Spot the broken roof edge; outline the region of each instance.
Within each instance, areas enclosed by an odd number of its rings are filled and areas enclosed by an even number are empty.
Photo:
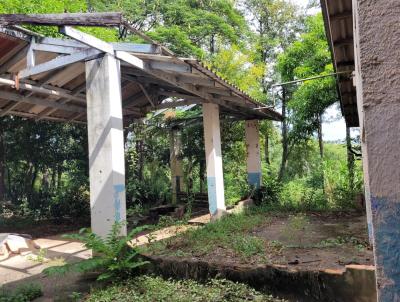
[[[266,119],[281,121],[282,117],[280,113],[271,108],[266,107],[264,103],[259,102],[251,97],[245,92],[240,89],[208,68],[203,62],[194,58],[190,59],[186,58],[183,59],[178,57],[171,51],[149,37],[144,33],[136,29],[123,18],[121,13],[65,13],[63,14],[32,14],[26,15],[22,14],[12,15],[0,15],[0,28],[11,28],[28,36],[44,37],[42,35],[18,26],[16,24],[30,24],[54,26],[65,26],[65,24],[72,24],[82,26],[98,26],[100,22],[95,20],[98,18],[102,20],[107,17],[111,17],[112,21],[102,23],[102,26],[125,26],[131,33],[136,34],[145,40],[153,44],[161,47],[162,51],[172,59],[182,64],[188,64],[216,82],[228,89],[234,94],[242,98],[245,105],[249,103],[253,105],[248,109],[253,109],[264,115]],[[71,39],[62,39],[66,41]],[[254,114],[259,116],[259,114]]]

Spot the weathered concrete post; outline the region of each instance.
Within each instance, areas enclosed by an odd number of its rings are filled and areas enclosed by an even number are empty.
[[[247,120],[245,123],[245,132],[247,152],[247,164],[248,184],[256,188],[260,188],[262,184],[262,180],[261,159],[260,155],[259,132],[259,125],[258,120]]]
[[[225,211],[224,188],[223,175],[222,158],[221,145],[220,130],[219,109],[219,105],[208,103],[203,103],[203,118],[204,134],[206,158],[207,174],[208,197],[209,201],[209,208],[211,215],[215,218],[220,217]]]
[[[396,0],[353,0],[355,55],[355,80],[357,91],[358,110],[360,119],[364,174],[366,194],[366,201],[369,229],[374,248],[377,282],[378,301],[384,302],[395,301],[400,301],[400,165],[399,157],[400,143],[400,8],[400,2]]]
[[[184,190],[183,179],[183,175],[181,155],[181,132],[177,129],[171,129],[170,134],[170,158],[171,172],[172,194],[172,203],[176,203],[178,198],[176,194]]]
[[[126,221],[125,169],[124,162],[124,147],[122,113],[120,68],[119,61],[107,53],[104,57],[86,62],[87,108],[87,112],[89,151],[90,197],[92,231],[103,237],[107,235],[115,222]],[[126,235],[126,226],[123,226],[122,233]]]

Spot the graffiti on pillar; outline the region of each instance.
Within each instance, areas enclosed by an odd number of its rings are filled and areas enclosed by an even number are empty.
[[[380,198],[371,196],[372,219],[373,218],[374,245],[376,259],[375,260],[377,268],[377,279],[379,295],[379,301],[400,301],[400,253],[397,251],[400,251],[400,202],[392,201],[385,198]]]
[[[250,186],[253,186],[258,189],[261,185],[261,172],[249,172],[248,175],[248,182]]]
[[[125,185],[123,184],[113,185],[114,189],[114,193],[113,196],[114,204],[115,218],[115,222],[120,222],[121,220],[121,199],[122,194],[125,194]]]

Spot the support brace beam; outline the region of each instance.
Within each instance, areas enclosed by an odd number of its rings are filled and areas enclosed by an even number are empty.
[[[126,222],[126,207],[124,149],[121,91],[121,81],[119,61],[107,53],[103,58],[93,60],[86,63],[87,105],[87,116],[89,148],[90,203],[91,207],[91,223],[93,232],[100,236],[105,237],[111,230],[114,222]],[[126,233],[126,224],[122,229],[122,235]]]
[[[68,26],[64,26],[60,28],[60,33],[61,33],[77,41],[94,48],[102,52],[108,53],[112,55],[114,54],[114,50],[112,45],[91,35],[85,33]]]
[[[48,72],[53,70],[58,69],[71,64],[85,60],[89,60],[99,55],[101,52],[97,50],[93,49],[86,49],[79,52],[70,55],[64,56],[60,56],[54,59],[44,63],[37,65],[33,67],[22,70],[18,73],[18,77],[22,79],[22,78],[26,78],[31,76],[45,72]]]
[[[204,134],[206,158],[207,174],[208,197],[209,201],[209,210],[213,218],[219,218],[226,211],[224,195],[224,187],[223,174],[220,129],[219,110],[219,106],[214,104],[207,103],[203,105],[203,118]]]

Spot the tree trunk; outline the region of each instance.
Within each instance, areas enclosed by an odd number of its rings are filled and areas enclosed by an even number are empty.
[[[265,135],[265,142],[264,151],[265,157],[265,161],[268,166],[270,165],[269,148],[269,136],[267,132]]]
[[[45,192],[48,192],[50,187],[49,172],[48,168],[45,168],[43,171],[41,187],[41,190]]]
[[[354,155],[351,151],[352,146],[351,143],[350,128],[348,127],[346,127],[346,135],[347,155],[347,162],[349,177],[349,184],[350,190],[354,190]]]
[[[143,147],[144,143],[142,139],[141,139],[136,142],[136,154],[138,158],[137,163],[137,176],[138,180],[142,181],[143,179],[144,158]]]
[[[288,157],[288,126],[286,118],[286,105],[287,107],[286,91],[285,87],[282,87],[282,119],[283,117],[282,126],[282,156],[280,168],[278,178],[279,181],[282,181],[286,169]]]
[[[62,164],[59,164],[57,167],[57,191],[60,190],[61,186],[62,178]]]
[[[30,203],[31,199],[31,198],[33,194],[34,190],[34,188],[38,174],[38,172],[39,172],[37,167],[34,163],[33,165],[32,176],[31,178],[30,185],[28,193],[28,199]]]
[[[212,34],[210,40],[210,53],[213,54],[215,53],[215,36],[216,35]]]
[[[319,149],[321,158],[323,158],[324,152],[323,140],[322,131],[322,115],[321,113],[318,117],[318,137]]]
[[[57,165],[53,166],[52,170],[51,179],[50,189],[53,193],[54,192],[57,190],[57,166],[59,165],[55,164]]]
[[[5,158],[4,139],[4,130],[2,126],[0,129],[1,133],[0,134],[0,200],[4,200],[5,198],[6,193],[5,180]]]
[[[187,192],[188,194],[192,194],[193,192],[193,161],[190,157],[188,160],[187,171]]]
[[[318,137],[319,151],[321,159],[321,169],[323,183],[322,181],[322,187],[324,194],[326,193],[325,186],[325,173],[322,160],[323,160],[324,152],[323,140],[322,131],[322,114],[319,114],[317,118],[318,125],[317,134],[318,132]]]
[[[205,177],[205,173],[206,167],[205,162],[204,160],[200,160],[199,165],[199,169],[200,189],[200,193],[203,193],[204,191]]]
[[[28,195],[30,194],[31,184],[34,170],[34,166],[33,163],[29,162],[28,164],[28,168],[26,173],[25,182],[25,188],[24,192]]]

